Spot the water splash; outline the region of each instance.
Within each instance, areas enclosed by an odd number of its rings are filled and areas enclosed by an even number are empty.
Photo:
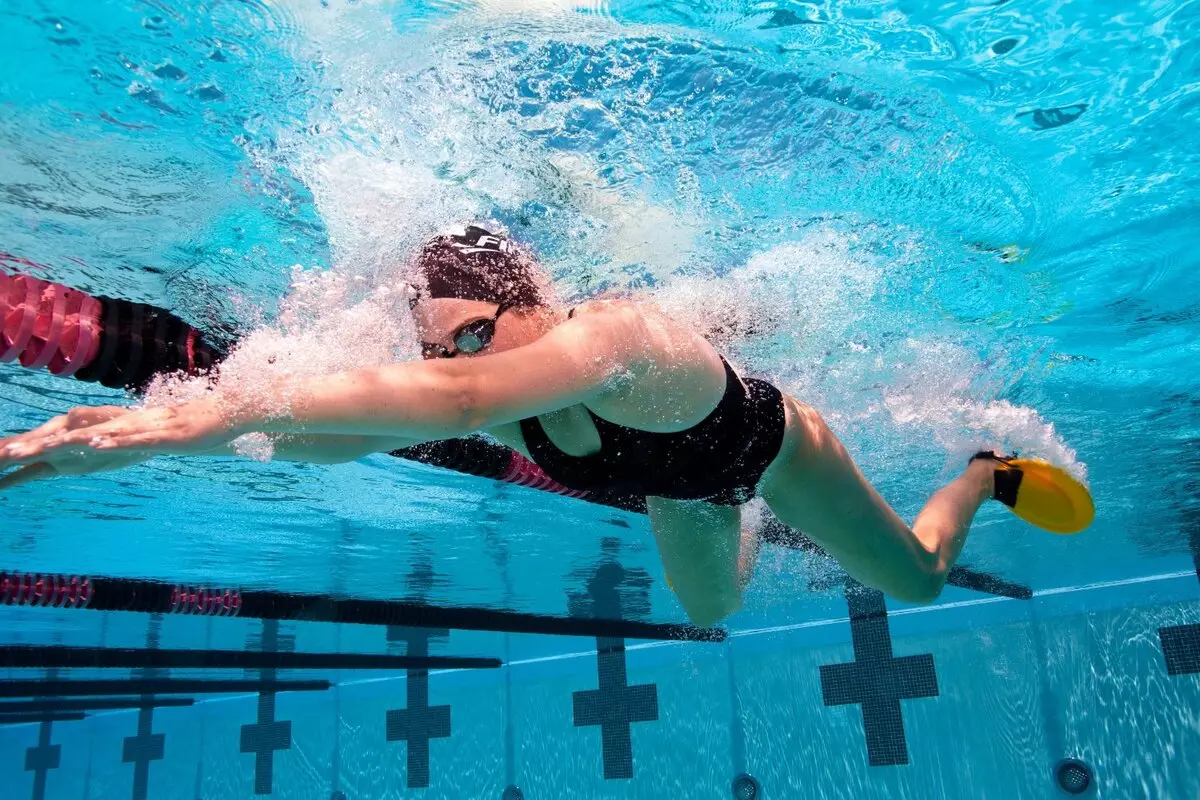
[[[206,397],[218,380],[222,389],[253,400],[272,415],[286,415],[291,403],[287,388],[304,379],[417,358],[415,329],[407,305],[409,290],[401,284],[378,284],[364,276],[329,270],[305,269],[298,266],[293,269],[292,287],[275,320],[254,330],[238,342],[215,375],[190,378],[181,374],[156,376],[144,395],[145,406],[168,405]],[[238,452],[256,460],[267,460],[272,455],[269,440],[252,434],[237,441]]]
[[[1018,405],[1007,400],[972,397],[970,393],[971,380],[984,366],[964,351],[947,343],[909,340],[908,344],[915,356],[895,385],[885,388],[883,406],[896,425],[930,437],[956,463],[964,463],[970,454],[982,449],[991,449],[1003,453],[1018,452],[1021,456],[1041,458],[1063,467],[1082,481],[1088,480],[1086,467],[1057,431],[1053,423],[1045,420],[1035,409]]]
[[[978,449],[989,447],[1045,458],[1085,478],[1086,469],[1056,430],[1034,410],[996,397],[1007,385],[987,379],[994,366],[980,354],[979,334],[967,323],[945,323],[932,330],[925,321],[887,310],[882,295],[895,284],[907,285],[930,257],[917,233],[825,221],[814,225],[803,237],[753,255],[746,264],[723,275],[688,275],[670,281],[652,295],[656,303],[667,313],[691,324],[750,371],[771,376],[785,390],[822,410],[835,428],[870,427],[875,444],[887,436],[934,442],[956,464]],[[888,420],[897,428],[890,435],[879,427]]]
[[[703,332],[718,346],[732,348],[748,366],[780,376],[790,373],[801,363],[814,360],[825,351],[844,342],[854,323],[870,310],[870,302],[883,269],[869,253],[855,251],[859,236],[828,225],[820,225],[799,240],[782,244],[753,255],[745,265],[721,275],[681,275],[671,280],[653,294],[656,301],[668,314],[687,321]],[[783,364],[776,357],[783,352],[789,356]]]

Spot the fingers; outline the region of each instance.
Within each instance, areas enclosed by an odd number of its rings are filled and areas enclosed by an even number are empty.
[[[11,464],[28,463],[31,458],[35,458],[59,440],[63,434],[112,421],[128,413],[132,410],[121,406],[74,407],[65,414],[57,416],[28,432],[0,440],[0,467]]]
[[[6,490],[27,483],[56,476],[57,472],[50,464],[40,462],[22,467],[0,478],[0,491]]]
[[[61,451],[73,452],[88,449],[106,436],[127,431],[144,429],[144,425],[133,422],[138,416],[129,409],[113,406],[91,408],[85,407],[76,409],[29,433],[0,442],[0,467],[15,464],[29,464]]]
[[[0,447],[7,447],[11,445],[23,443],[52,435],[66,429],[67,423],[67,415],[60,415],[25,433],[12,436],[0,441]]]
[[[60,474],[81,474],[94,470],[94,465],[111,462],[114,450],[120,454],[119,461],[131,455],[136,462],[157,454],[190,454],[206,451],[232,437],[226,424],[210,407],[203,406],[198,409],[161,408],[132,410],[114,407],[74,410],[66,416],[66,422],[53,421],[37,431],[0,442],[0,468],[46,462]]]
[[[29,465],[55,457],[61,457],[69,451],[77,452],[87,447],[82,448],[78,445],[65,446],[62,442],[62,433],[48,438],[9,445],[0,450],[0,468],[22,465]]]
[[[76,430],[63,430],[38,438],[31,437],[24,440],[7,444],[0,451],[0,468],[13,465],[30,464],[45,460],[52,460],[85,454],[104,438],[98,429],[102,426],[90,426]]]
[[[105,436],[94,440],[91,444],[95,449],[105,451],[128,450],[154,450],[164,452],[169,451],[171,442],[177,439],[158,431]]]

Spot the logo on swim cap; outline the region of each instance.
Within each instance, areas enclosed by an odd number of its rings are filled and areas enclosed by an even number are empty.
[[[482,252],[497,252],[506,254],[510,252],[511,247],[508,239],[478,226],[470,225],[463,228],[458,229],[448,234],[452,246],[458,251],[464,254],[472,254]]]

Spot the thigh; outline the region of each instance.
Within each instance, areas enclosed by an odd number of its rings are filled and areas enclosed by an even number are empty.
[[[700,501],[680,501],[648,496],[647,503],[650,521],[667,577],[689,616],[698,624],[711,624],[735,610],[740,602],[739,573],[738,567],[741,531],[741,513],[739,507],[716,505]]]
[[[893,510],[862,474],[845,448],[815,410],[790,397],[786,399],[788,427],[780,454],[767,470],[759,488],[770,509],[781,522],[804,533],[828,551],[852,577],[888,593],[903,592],[930,567],[934,556],[921,545],[906,522]]]

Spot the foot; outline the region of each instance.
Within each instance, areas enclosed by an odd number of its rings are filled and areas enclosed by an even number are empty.
[[[1042,459],[999,456],[990,451],[982,451],[971,458],[968,469],[977,468],[976,463],[991,473],[992,497],[1009,507],[1016,515],[1040,528],[1056,533],[1071,534],[1084,530],[1093,520],[1095,511],[1093,500],[1086,486],[1061,467],[1057,467]]]
[[[995,477],[997,470],[997,464],[993,453],[988,452],[978,454],[969,461],[966,473],[973,476],[978,483],[981,495],[984,499],[996,499]]]

